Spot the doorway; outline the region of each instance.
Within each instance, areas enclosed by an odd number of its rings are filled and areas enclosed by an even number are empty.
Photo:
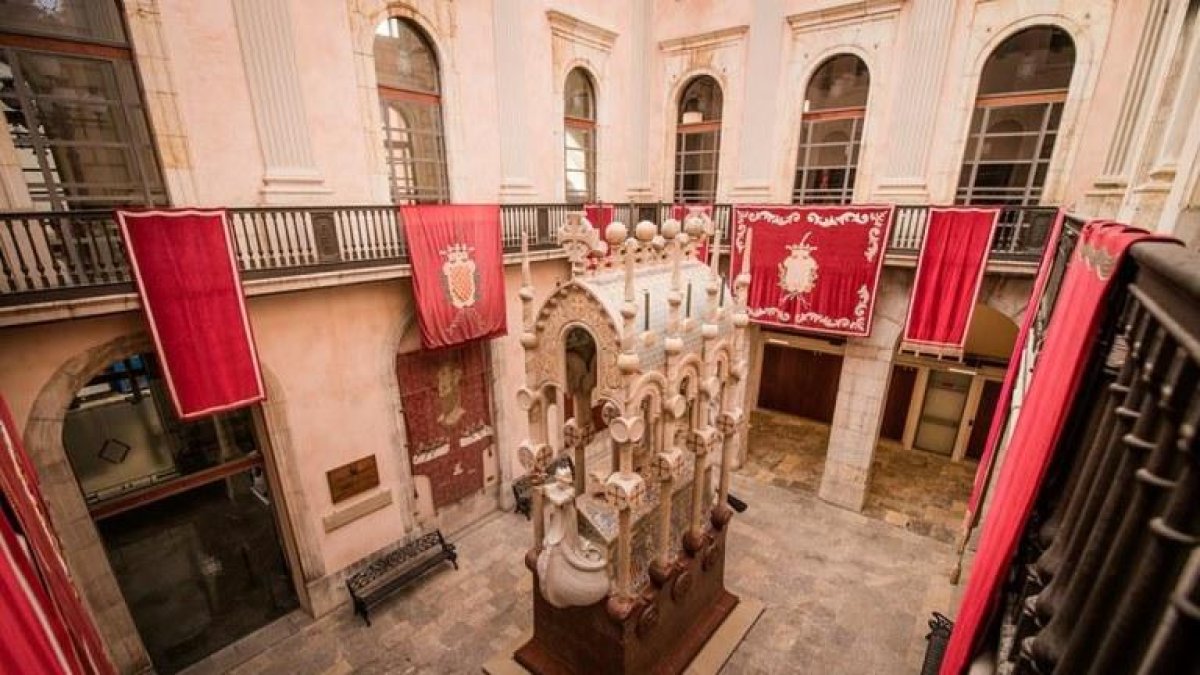
[[[281,539],[264,465],[262,443],[252,409],[246,408],[192,421],[177,419],[154,354],[137,354],[112,364],[76,393],[64,420],[63,445],[125,602],[157,672],[174,673],[299,607]]]
[[[759,392],[758,407],[799,417],[826,424],[832,424],[843,360],[842,355],[766,343],[763,348],[762,377]]]
[[[934,370],[930,374],[913,446],[940,455],[951,456],[954,450],[972,379],[970,375],[948,371]]]

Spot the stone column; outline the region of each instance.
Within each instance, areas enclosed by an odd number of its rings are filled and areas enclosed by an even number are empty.
[[[328,193],[314,158],[298,66],[288,0],[234,0],[237,27],[265,170],[262,191],[268,201],[297,194]]]
[[[904,430],[902,444],[905,449],[912,449],[919,424],[928,382],[930,371],[928,367],[921,366],[917,368],[917,373],[911,397]]]
[[[936,118],[929,106],[913,105],[913,101],[939,101],[945,66],[952,37],[955,8],[960,3],[947,0],[912,0],[904,24],[897,62],[891,70],[898,76],[893,91],[889,125],[891,142],[886,154],[887,164],[876,192],[878,197],[903,203],[923,203],[929,200],[928,176],[927,167]]]
[[[878,436],[892,363],[893,352],[890,348],[876,346],[865,341],[850,339],[846,346],[824,469],[818,495],[825,501],[856,511],[861,511],[865,500],[867,485]]]
[[[630,40],[631,76],[628,94],[627,125],[627,136],[623,146],[628,154],[628,200],[636,202],[654,201],[654,197],[649,176],[649,160],[647,152],[649,145],[648,123],[651,97],[649,76],[655,57],[652,29],[654,2],[636,2],[630,21]]]
[[[529,200],[536,195],[530,176],[528,141],[530,137],[525,106],[527,102],[525,65],[526,57],[526,43],[521,34],[520,21],[523,3],[519,0],[493,0],[492,14],[497,98],[500,127],[501,180],[499,195],[502,202]]]
[[[779,148],[775,134],[781,69],[784,59],[780,57],[784,50],[783,38],[788,29],[782,0],[756,0],[749,29],[747,64],[745,83],[744,124],[741,128],[741,143],[738,160],[738,172],[731,195],[734,202],[765,202],[771,199],[772,170],[777,164],[774,160]]]

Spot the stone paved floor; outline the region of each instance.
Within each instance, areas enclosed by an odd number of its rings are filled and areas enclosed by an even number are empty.
[[[728,550],[728,585],[733,592],[762,599],[766,609],[724,669],[726,674],[775,673],[885,674],[918,672],[924,648],[925,623],[931,610],[945,611],[952,590],[944,578],[953,558],[948,545],[824,503],[800,491],[763,482],[750,476],[734,475],[733,492],[751,505],[748,511],[734,518]],[[346,606],[315,622],[296,613],[186,671],[193,675],[221,672],[292,675],[356,673],[478,673],[481,662],[512,643],[531,623],[531,579],[521,561],[531,531],[523,517],[498,513],[456,537],[462,569],[439,571],[373,612],[373,625],[365,628]]]
[[[952,462],[941,456],[918,450],[907,450],[894,441],[882,440],[877,448],[863,514],[944,542],[953,543],[958,537],[977,466],[972,462]],[[829,435],[828,425],[802,418],[766,411],[755,411],[753,415],[748,460],[741,472],[762,482],[815,494],[819,487]]]

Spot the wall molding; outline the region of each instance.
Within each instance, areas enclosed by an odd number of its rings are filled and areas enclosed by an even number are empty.
[[[741,41],[749,30],[749,25],[740,25],[714,31],[676,38],[667,39],[659,42],[659,47],[663,52],[670,53],[701,49],[721,47]]]
[[[789,15],[785,18],[793,32],[798,33],[819,29],[823,30],[858,23],[892,18],[899,12],[903,4],[903,0],[841,0],[825,7]]]
[[[600,50],[606,52],[610,52],[618,36],[617,32],[580,18],[557,10],[547,10],[546,15],[553,36]]]

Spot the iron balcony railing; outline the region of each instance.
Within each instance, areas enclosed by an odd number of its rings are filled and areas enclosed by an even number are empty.
[[[408,253],[395,207],[378,206],[233,208],[228,213],[239,266],[246,278],[276,277],[358,267],[407,264]],[[0,213],[0,306],[66,298],[130,291],[130,271],[112,210]],[[991,257],[996,260],[1035,261],[1041,253],[1056,209],[1050,207],[1004,208]],[[557,229],[579,204],[508,204],[501,208],[504,252],[518,252],[522,233],[527,233],[531,250],[554,249]],[[898,206],[888,252],[915,256],[921,244],[928,215],[928,206]],[[614,219],[628,224],[648,219],[659,225],[672,214],[671,204],[614,204]],[[724,203],[713,208],[713,217],[727,242],[732,206]]]
[[[1008,577],[995,644],[999,673],[1195,673],[1200,666],[1200,651],[1194,646],[1200,620],[1200,255],[1166,242],[1135,245],[1109,302],[1080,386]]]

